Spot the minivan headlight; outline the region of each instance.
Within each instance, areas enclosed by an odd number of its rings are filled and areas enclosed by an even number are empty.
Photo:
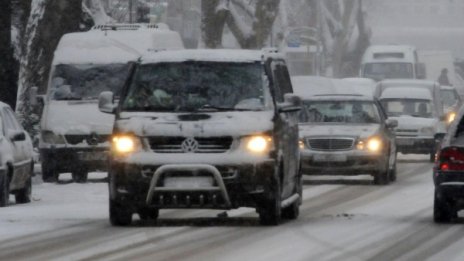
[[[64,135],[58,135],[56,134],[52,131],[42,131],[41,136],[42,136],[42,140],[44,143],[51,144],[65,144],[66,142],[64,137],[62,136]]]
[[[127,134],[123,134],[125,135],[116,135],[112,137],[112,151],[118,154],[129,154],[138,151],[141,147],[141,143],[139,138],[133,135]]]
[[[268,152],[273,146],[273,142],[272,137],[264,135],[254,135],[256,136],[251,136],[246,138],[245,140],[246,148],[248,151],[253,153],[260,154]]]
[[[433,135],[435,132],[434,128],[432,127],[424,127],[420,129],[421,134],[429,135]]]

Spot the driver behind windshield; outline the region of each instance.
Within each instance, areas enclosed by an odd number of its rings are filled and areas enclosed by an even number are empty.
[[[202,110],[259,110],[264,108],[264,96],[261,66],[254,64],[201,63],[193,63],[171,63],[140,66],[135,74],[135,80],[129,89],[126,98],[123,103],[123,110],[139,110],[165,112],[192,112]]]

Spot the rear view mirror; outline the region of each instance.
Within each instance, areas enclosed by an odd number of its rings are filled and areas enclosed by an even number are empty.
[[[284,102],[279,104],[278,105],[278,109],[279,113],[296,112],[301,110],[302,106],[302,102],[300,97],[296,95],[291,93],[288,93],[284,95]]]
[[[11,131],[13,132],[9,132],[8,135],[9,139],[14,142],[18,141],[22,141],[26,140],[26,135],[24,131]]]
[[[114,102],[114,96],[113,92],[107,91],[100,93],[99,98],[99,110],[102,112],[112,114],[116,111],[115,110],[116,106]]]
[[[387,119],[385,123],[387,127],[388,128],[393,129],[397,127],[398,127],[398,121],[393,119]]]
[[[436,133],[434,139],[435,137],[435,140],[439,141],[443,140],[446,134],[447,133]]]

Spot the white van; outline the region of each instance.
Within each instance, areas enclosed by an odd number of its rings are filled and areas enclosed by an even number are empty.
[[[406,45],[371,45],[365,52],[362,59],[361,66],[360,77],[371,78],[378,81],[385,79],[425,79],[425,66],[421,63],[419,63],[418,55],[415,47]]]
[[[43,181],[48,182],[55,182],[61,173],[70,171],[75,182],[86,182],[88,171],[105,170],[109,145],[108,141],[114,121],[114,116],[101,113],[98,109],[98,95],[104,91],[113,91],[117,97],[129,73],[131,66],[129,62],[137,61],[144,52],[171,49],[183,49],[183,44],[179,34],[164,27],[153,25],[132,24],[128,25],[109,25],[97,26],[88,32],[74,33],[67,34],[62,37],[55,51],[53,59],[41,122],[41,132],[39,146],[42,168]]]
[[[439,109],[435,106],[432,95],[427,89],[414,87],[405,87],[403,88],[388,88],[383,91],[379,99],[383,107],[389,118],[398,121],[398,126],[395,131],[396,139],[397,151],[406,154],[412,153],[419,154],[428,154],[432,163],[435,158],[435,152],[438,145],[437,133],[444,133],[439,115]]]

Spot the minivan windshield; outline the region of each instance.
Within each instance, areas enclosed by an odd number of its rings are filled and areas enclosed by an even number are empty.
[[[263,67],[261,63],[196,62],[183,62],[163,63],[142,65],[137,68],[131,84],[122,104],[122,111],[181,112],[242,110],[262,110],[268,106],[270,100],[268,90],[265,86]]]
[[[115,96],[119,96],[129,72],[129,64],[102,64],[98,65],[92,64],[59,64],[54,67],[51,82],[50,80],[51,99],[56,100],[77,100],[98,99],[99,94],[104,91],[109,91],[114,92]]]
[[[373,102],[365,101],[303,101],[305,111],[304,109],[300,115],[300,123],[346,123],[363,124],[380,123],[380,118],[377,109]]]
[[[372,78],[377,80],[386,79],[414,79],[413,64],[409,63],[366,63],[363,68],[363,73],[364,77]]]
[[[402,115],[424,118],[434,118],[433,107],[431,100],[413,99],[382,99],[381,103],[386,112],[388,116],[404,116]]]

